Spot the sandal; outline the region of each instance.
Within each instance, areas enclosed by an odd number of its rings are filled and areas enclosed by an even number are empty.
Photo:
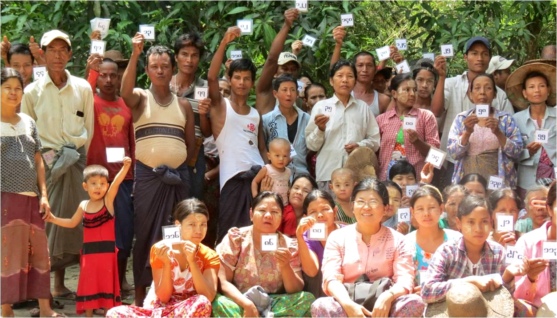
[[[62,294],[58,296],[53,296],[54,299],[68,300],[72,300],[75,301],[77,297],[76,293],[74,292],[68,292],[63,294]]]

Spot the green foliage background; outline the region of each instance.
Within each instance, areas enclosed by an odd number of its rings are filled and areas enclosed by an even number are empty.
[[[479,1],[309,1],[309,12],[301,14],[291,30],[286,47],[290,51],[290,43],[306,34],[317,36],[318,40],[313,48],[304,47],[300,56],[303,66],[302,73],[308,74],[316,81],[327,82],[327,71],[334,44],[332,29],[340,24],[340,14],[350,12],[354,14],[356,27],[348,29],[347,39],[343,47],[343,56],[348,59],[361,50],[371,50],[389,44],[394,44],[395,39],[407,38],[409,50],[402,53],[410,62],[419,59],[425,51],[438,53],[441,44],[452,43],[455,48],[456,56],[449,61],[449,75],[461,73],[466,69],[462,54],[466,40],[475,35],[483,35],[491,40],[494,53],[518,60],[518,66],[526,60],[538,58],[542,47],[556,42],[556,1],[499,1],[495,2]],[[182,33],[191,30],[202,31],[207,50],[199,69],[200,75],[204,77],[215,50],[227,28],[235,25],[237,19],[250,18],[254,20],[254,35],[241,37],[227,50],[242,49],[245,57],[251,57],[258,67],[263,65],[272,41],[283,23],[284,10],[294,7],[295,1],[253,1],[43,1],[39,2],[21,1],[1,1],[1,34],[7,36],[11,42],[29,43],[29,36],[34,35],[37,42],[45,31],[57,28],[69,33],[72,41],[73,57],[68,67],[73,74],[82,75],[89,51],[90,20],[95,17],[111,18],[107,49],[119,49],[126,55],[130,54],[132,36],[137,32],[139,24],[156,24],[157,43],[172,47],[173,41]],[[145,74],[141,74],[138,80],[138,86],[148,85]]]

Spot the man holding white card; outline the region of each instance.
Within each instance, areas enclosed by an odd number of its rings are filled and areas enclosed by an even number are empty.
[[[189,194],[189,179],[186,159],[192,157],[195,149],[194,116],[190,103],[184,98],[178,98],[170,90],[170,84],[174,63],[171,50],[163,46],[154,45],[146,53],[146,63],[145,70],[151,82],[150,89],[134,88],[136,77],[138,60],[143,50],[145,40],[143,34],[137,32],[132,41],[132,54],[122,80],[121,95],[126,105],[130,108],[134,122],[136,144],[135,159],[134,207],[135,213],[134,226],[136,233],[145,233],[137,236],[133,253],[135,293],[135,302],[139,307],[143,304],[146,288],[152,281],[152,274],[149,261],[149,251],[152,245],[162,238],[162,225],[169,225],[173,208],[176,203],[187,198]]]
[[[53,215],[62,218],[71,218],[81,201],[87,199],[87,193],[82,190],[82,175],[86,162],[86,153],[93,135],[94,123],[94,107],[92,90],[88,82],[72,75],[65,69],[72,56],[71,42],[68,35],[58,30],[52,30],[45,33],[41,39],[42,55],[46,61],[47,76],[28,85],[23,96],[21,111],[27,114],[35,120],[43,148],[43,158],[51,158],[46,162],[46,175],[48,195]],[[53,296],[68,295],[72,292],[64,286],[64,267],[78,263],[82,244],[82,228],[60,230],[47,223],[46,229],[49,240],[51,270],[55,272],[55,284],[52,292]]]

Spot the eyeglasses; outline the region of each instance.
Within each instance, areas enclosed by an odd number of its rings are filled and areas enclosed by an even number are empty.
[[[355,206],[361,208],[367,205],[372,208],[378,207],[380,205],[379,201],[378,201],[374,199],[368,201],[360,200],[356,200],[354,203]]]

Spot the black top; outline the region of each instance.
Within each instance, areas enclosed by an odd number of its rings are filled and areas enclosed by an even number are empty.
[[[288,137],[289,141],[293,144],[297,131],[298,121],[298,117],[296,117],[296,119],[290,126],[287,122]]]

